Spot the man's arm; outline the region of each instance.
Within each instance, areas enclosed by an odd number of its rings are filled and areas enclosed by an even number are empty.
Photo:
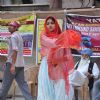
[[[15,65],[17,57],[17,51],[15,50],[13,50],[12,58],[12,62],[10,70],[10,71],[13,75],[15,72]]]
[[[15,50],[13,50],[12,59],[12,64],[15,65],[17,57],[17,51]]]
[[[12,36],[11,39],[12,44],[12,48],[13,52],[11,58],[12,56],[12,60],[11,69],[10,70],[13,75],[15,72],[15,65],[17,57],[18,49],[18,42],[16,41],[18,41],[16,36]]]

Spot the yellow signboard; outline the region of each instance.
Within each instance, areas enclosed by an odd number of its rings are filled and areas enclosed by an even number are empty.
[[[45,19],[37,19],[37,38],[36,51],[36,64],[39,64],[41,61],[40,48],[41,48],[40,41],[40,35],[41,33],[44,29],[44,23]],[[61,29],[62,29],[63,23],[63,19],[57,19]]]

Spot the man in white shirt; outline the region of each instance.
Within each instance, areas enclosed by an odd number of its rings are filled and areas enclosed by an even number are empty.
[[[99,69],[96,63],[95,62],[91,62],[90,59],[91,54],[92,56],[92,50],[88,48],[86,48],[82,50],[81,53],[82,57],[81,55],[81,60],[77,62],[75,66],[75,70],[70,76],[70,84],[72,84],[72,86],[80,86],[80,87],[85,85],[86,87],[86,85],[89,86],[89,90],[91,91],[93,87],[94,79],[94,78],[98,78],[99,73]]]
[[[5,69],[3,78],[2,87],[0,91],[0,100],[6,100],[6,96],[9,90],[13,80],[15,77],[15,79],[17,82],[22,92],[25,99],[26,100],[33,100],[33,99],[29,91],[27,83],[25,82],[24,75],[24,64],[23,49],[23,40],[21,36],[18,31],[19,26],[20,28],[20,23],[19,23],[15,21],[16,22],[11,22],[9,25],[8,29],[11,34],[10,38],[9,36],[8,45],[8,55]]]

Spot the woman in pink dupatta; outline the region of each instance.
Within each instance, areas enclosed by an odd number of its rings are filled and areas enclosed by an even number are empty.
[[[69,96],[70,94],[70,87],[68,77],[71,72],[74,68],[73,69],[74,65],[73,58],[69,47],[78,48],[81,40],[81,38],[77,31],[71,30],[63,31],[65,32],[61,33],[61,30],[56,19],[54,17],[50,16],[46,18],[44,26],[44,30],[41,34],[41,39],[40,37],[41,45],[41,55],[42,59],[39,72],[38,79],[38,95],[37,100],[72,100],[71,96]]]

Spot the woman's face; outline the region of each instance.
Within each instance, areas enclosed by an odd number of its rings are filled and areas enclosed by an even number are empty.
[[[55,23],[52,19],[48,19],[46,23],[47,27],[50,32],[53,32],[55,29]]]

